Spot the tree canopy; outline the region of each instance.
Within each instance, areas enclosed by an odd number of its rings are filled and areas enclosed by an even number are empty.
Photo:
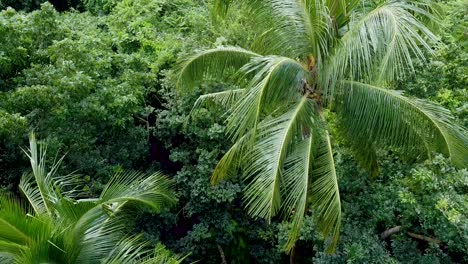
[[[301,1],[137,0],[0,1],[0,253],[0,262],[27,263],[27,259],[65,263],[124,263],[194,263],[463,263],[468,261],[467,144],[468,60],[466,1],[351,1],[305,0]],[[31,131],[40,141],[29,145]]]

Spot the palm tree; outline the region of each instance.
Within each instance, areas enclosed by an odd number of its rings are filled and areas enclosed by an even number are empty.
[[[267,30],[257,36],[250,50],[237,47],[224,46],[203,51],[188,58],[181,65],[177,82],[178,89],[192,89],[208,78],[224,78],[228,73],[237,72],[233,78],[241,88],[203,95],[195,102],[195,108],[212,101],[227,107],[227,133],[234,143],[217,165],[213,173],[212,182],[216,183],[241,170],[246,182],[244,201],[249,215],[269,220],[278,215],[291,221],[292,227],[285,249],[289,253],[298,238],[305,214],[311,211],[321,232],[328,242],[327,251],[333,252],[339,239],[341,210],[340,197],[327,117],[334,116],[341,137],[347,139],[358,163],[376,175],[378,171],[376,150],[383,147],[393,149],[410,157],[427,158],[435,151],[450,157],[455,166],[464,167],[468,162],[468,139],[466,129],[456,125],[450,112],[433,103],[405,96],[401,91],[387,89],[393,81],[413,69],[414,60],[422,60],[426,54],[432,54],[434,45],[438,44],[437,38],[422,21],[436,21],[432,7],[427,1],[386,1],[375,6],[354,0],[239,0],[240,7],[246,7],[254,24]],[[227,11],[231,0],[216,0],[214,10],[223,16]]]
[[[180,263],[182,259],[169,256],[160,247],[156,250],[148,250],[148,243],[139,236],[126,236],[124,232],[124,216],[128,206],[145,205],[157,211],[176,202],[171,181],[160,173],[146,174],[136,172],[116,173],[105,186],[99,198],[79,199],[80,193],[76,187],[80,181],[75,175],[57,176],[57,170],[64,157],[55,162],[48,171],[45,162],[46,148],[42,143],[39,147],[34,134],[30,135],[30,149],[25,151],[29,158],[33,172],[22,177],[19,187],[27,202],[20,202],[10,195],[0,194],[0,263],[165,263]]]

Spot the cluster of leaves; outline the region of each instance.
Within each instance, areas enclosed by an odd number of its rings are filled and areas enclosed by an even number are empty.
[[[381,176],[376,180],[369,179],[368,175],[362,175],[350,159],[348,155],[342,154],[339,163],[341,177],[340,184],[343,195],[344,219],[344,229],[338,255],[331,257],[322,255],[316,259],[326,263],[329,261],[361,263],[463,263],[467,257],[468,220],[466,216],[467,207],[466,198],[468,170],[455,170],[446,159],[441,156],[436,156],[433,160],[417,166],[411,166],[402,162],[393,155],[389,155],[381,164],[382,168]],[[382,240],[380,236],[385,231],[400,226],[401,230]],[[412,237],[409,233],[422,235],[428,238],[435,238],[430,242]],[[349,173],[355,176],[344,176]]]
[[[153,244],[162,242],[174,252],[191,255],[185,260],[219,264],[224,256],[229,263],[289,263],[284,251],[292,225],[274,217],[271,223],[249,217],[243,209],[242,193],[245,183],[235,177],[214,186],[210,184],[210,177],[220,158],[232,145],[227,133],[223,106],[209,107],[201,104],[197,111],[191,111],[196,99],[203,92],[217,92],[230,88],[214,81],[181,97],[175,94],[175,62],[196,50],[229,44],[246,46],[257,32],[249,27],[251,19],[241,10],[233,9],[228,18],[213,26],[209,17],[210,5],[201,0],[84,0],[79,4],[90,12],[70,12],[58,13],[51,4],[43,4],[40,10],[28,13],[8,9],[0,12],[0,143],[0,186],[14,191],[23,173],[28,170],[28,161],[18,147],[27,145],[27,134],[33,130],[49,143],[49,152],[69,152],[63,161],[63,171],[78,170],[83,176],[85,193],[97,195],[113,173],[121,171],[122,167],[142,170],[157,168],[173,175],[179,199],[176,209],[163,209],[161,215],[141,208],[133,213],[138,216],[133,232],[140,233]],[[380,177],[372,179],[358,168],[341,139],[335,134],[332,141],[341,146],[334,151],[342,200],[343,218],[340,243],[334,256],[323,253],[326,246],[313,218],[306,216],[295,251],[298,263],[446,263],[468,261],[467,184],[467,171],[454,169],[445,158],[437,156],[431,161],[416,166],[404,163],[393,155],[384,152]],[[454,1],[442,6],[449,12],[443,39],[447,46],[426,66],[416,67],[418,74],[400,81],[399,85],[411,94],[436,100],[451,110],[466,127],[466,68],[467,50],[464,16],[467,4],[462,1]],[[380,239],[381,232],[399,225],[402,229],[384,240]],[[409,236],[408,232],[436,239],[438,244]],[[263,44],[255,43],[254,50]],[[37,5],[23,10],[37,9]]]
[[[176,200],[173,191],[173,182],[159,173],[148,174],[119,172],[114,175],[98,198],[79,198],[81,193],[76,187],[81,182],[77,175],[56,175],[63,157],[59,159],[48,168],[46,164],[46,145],[37,142],[34,134],[30,134],[30,148],[25,152],[30,160],[32,172],[22,177],[19,187],[26,202],[21,203],[11,196],[0,193],[0,259],[2,263],[29,263],[48,262],[71,263],[181,263],[180,259],[169,255],[159,248],[154,251],[146,249],[148,242],[142,241],[141,236],[125,236],[122,220],[129,208],[136,205],[145,205],[156,211],[174,204]]]
[[[18,182],[21,169],[26,167],[26,163],[19,153],[18,144],[26,142],[27,131],[35,130],[40,137],[48,140],[53,148],[70,152],[64,164],[73,170],[78,168],[84,175],[93,175],[91,186],[93,190],[116,165],[143,169],[149,152],[149,127],[155,123],[151,118],[155,109],[162,108],[159,92],[163,71],[175,63],[179,52],[192,50],[197,44],[215,42],[213,30],[205,27],[207,10],[201,4],[187,0],[169,1],[149,0],[145,1],[124,1],[115,6],[111,14],[105,17],[98,17],[85,13],[72,12],[61,14],[55,11],[52,5],[44,4],[40,10],[29,13],[17,12],[11,9],[2,11],[0,18],[0,90],[2,121],[0,134],[9,135],[0,141],[2,177],[6,183]],[[9,124],[15,119],[22,120],[13,127]],[[237,36],[241,36],[238,25]],[[14,134],[15,141],[9,140]]]
[[[440,26],[440,35],[443,45],[428,63],[418,65],[416,69],[417,74],[408,77],[399,81],[396,85],[411,94],[423,98],[429,98],[440,103],[445,107],[451,110],[459,119],[460,123],[466,126],[468,125],[468,64],[468,39],[466,35],[466,30],[468,23],[466,16],[468,9],[468,4],[464,1],[454,0],[441,4],[442,9],[445,13],[446,18]]]

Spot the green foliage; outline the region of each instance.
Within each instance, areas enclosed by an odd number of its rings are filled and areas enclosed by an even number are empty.
[[[86,10],[92,13],[97,15],[101,14],[101,15],[105,14],[109,14],[112,10],[117,4],[121,0],[82,0],[83,4]]]
[[[279,212],[292,221],[252,219],[244,210],[243,190],[249,182],[243,181],[240,163],[229,163],[242,146],[226,135],[241,134],[240,130],[256,118],[262,120],[278,105],[298,106],[297,102],[286,97],[296,91],[275,88],[295,84],[299,90],[304,88],[295,78],[294,71],[324,64],[319,60],[306,60],[310,54],[331,54],[340,42],[324,40],[330,31],[340,38],[348,31],[346,27],[337,30],[321,20],[326,12],[319,8],[309,8],[312,32],[287,16],[305,11],[284,4],[306,3],[310,5],[321,1],[249,1],[246,6],[234,1],[215,1],[232,4],[224,20],[214,16],[216,23],[212,24],[213,1],[185,0],[86,0],[82,1],[52,1],[41,6],[34,1],[0,1],[0,9],[5,9],[5,3],[25,12],[7,9],[0,12],[0,164],[0,189],[21,193],[21,189],[34,198],[38,191],[30,176],[20,177],[30,170],[28,161],[19,148],[27,145],[27,135],[31,130],[49,142],[48,153],[67,153],[56,175],[77,170],[81,175],[72,181],[82,196],[72,198],[99,197],[113,175],[129,169],[141,171],[160,169],[172,176],[180,202],[172,209],[163,207],[159,213],[131,202],[121,216],[128,239],[105,242],[117,250],[145,244],[145,250],[162,243],[168,247],[157,246],[155,256],[163,259],[171,256],[170,251],[187,257],[184,262],[220,263],[223,253],[228,263],[290,263],[283,249],[296,238],[294,250],[297,263],[467,263],[466,170],[455,169],[449,160],[433,152],[429,162],[421,155],[419,164],[412,163],[417,155],[412,152],[400,155],[403,149],[398,144],[383,149],[346,135],[339,125],[343,118],[337,111],[340,101],[335,101],[323,114],[328,123],[333,150],[316,153],[324,161],[332,157],[336,164],[335,173],[327,166],[314,168],[318,175],[336,175],[340,188],[342,222],[338,247],[334,256],[323,253],[329,242],[323,235],[314,210],[307,209],[304,218],[288,209]],[[446,124],[467,126],[466,59],[466,0],[439,2],[446,15],[437,34],[443,42],[427,62],[413,61],[414,73],[399,76],[385,85],[405,91],[405,95],[428,99],[449,109],[456,118]],[[343,4],[326,8],[337,16],[336,25],[366,23],[368,30],[348,35],[344,51],[351,51],[349,57],[336,55],[328,75],[320,74],[325,83],[346,72],[343,58],[358,58],[365,47],[375,49],[374,63],[396,59],[391,54],[384,61],[386,45],[358,46],[356,39],[376,34],[385,22],[394,33],[395,24],[388,24],[394,15],[407,16],[399,0],[368,17],[344,12]],[[303,203],[304,178],[295,175],[305,175],[308,168],[300,165],[308,158],[307,146],[312,137],[288,151],[284,186],[292,190],[287,200],[289,205]],[[264,97],[250,105],[250,115],[232,115],[232,107],[247,94],[258,95],[262,87]],[[276,12],[282,19],[271,21],[271,8],[257,17],[250,12],[262,7],[259,2],[281,2]],[[277,63],[281,57],[268,56],[257,59],[244,68],[246,75],[235,75],[236,71],[252,56],[270,54],[293,55],[292,59]],[[23,208],[23,202],[16,212],[20,220],[47,230],[47,225],[23,216],[28,212],[34,214],[33,207]],[[276,130],[290,122],[280,122],[288,110],[273,113],[268,123],[259,124]],[[258,90],[245,89],[257,69],[270,75],[267,83],[256,82]],[[387,81],[405,63],[397,63],[391,72],[366,72]],[[198,60],[192,54],[200,50],[208,50],[214,53],[201,53],[203,63],[176,64],[179,59]],[[353,8],[362,11],[371,10],[387,1],[366,1]],[[362,97],[389,104],[392,94],[375,96],[361,91]],[[381,232],[399,225],[402,229],[384,240],[380,239]],[[182,95],[175,88],[182,82],[191,83],[189,90]],[[411,237],[408,232],[439,240],[438,244]],[[206,69],[200,68],[212,54],[219,61]],[[65,255],[49,242],[44,247],[55,255]],[[380,173],[372,178],[354,163]],[[379,38],[377,44],[388,43],[390,35]],[[70,11],[59,13],[71,6],[88,12]],[[209,182],[213,172],[218,176],[216,186]],[[108,193],[108,198],[122,191],[121,186]],[[120,253],[106,260],[122,262]],[[180,80],[177,75],[184,66],[187,74]],[[351,94],[340,94],[337,88],[333,92],[339,99]],[[238,86],[225,85],[223,81],[238,81]],[[58,189],[64,194],[72,190],[70,186]],[[249,56],[231,56],[240,50]],[[433,25],[416,14],[431,30]],[[358,128],[353,135],[368,135]],[[362,104],[352,106],[357,115]],[[396,49],[404,42],[399,34]],[[227,62],[239,62],[235,67],[228,67]],[[47,164],[53,164],[54,157],[47,157]],[[238,46],[250,49],[256,53],[245,52]],[[280,149],[280,144],[263,150]],[[51,241],[56,245],[62,243],[54,237]],[[71,211],[61,210],[60,214],[70,215]],[[44,222],[55,228],[55,221]],[[0,262],[11,261],[1,255]],[[394,104],[396,111],[379,113],[401,113]],[[272,30],[279,23],[282,30]],[[305,50],[304,56],[293,54]],[[253,152],[261,149],[243,148]],[[414,102],[406,97],[402,102]],[[255,111],[259,104],[265,107]],[[293,63],[297,59],[305,63]]]
[[[8,7],[14,8],[14,9],[18,10],[31,11],[38,8],[41,4],[47,1],[48,0],[25,0],[21,1],[13,0],[1,0],[0,3],[0,9],[4,9]]]
[[[253,217],[262,218],[269,222],[277,215],[294,223],[285,251],[289,252],[293,249],[303,222],[304,215],[311,207],[319,229],[329,241],[328,252],[333,252],[337,246],[341,219],[341,206],[331,142],[323,109],[335,112],[338,117],[338,129],[351,144],[361,165],[377,175],[378,169],[376,150],[390,147],[407,155],[430,158],[433,151],[449,156],[454,165],[464,169],[468,161],[468,131],[457,124],[451,112],[433,103],[406,97],[402,93],[383,88],[404,75],[403,71],[414,68],[414,61],[423,60],[426,54],[433,54],[432,46],[437,45],[439,41],[424,21],[437,19],[432,6],[424,2],[386,1],[377,5],[360,5],[358,1],[238,1],[241,8],[248,8],[250,16],[266,30],[254,39],[252,46],[255,52],[233,47],[220,47],[200,52],[184,61],[180,70],[177,85],[181,91],[188,91],[208,77],[218,77],[229,74],[229,69],[234,69],[240,80],[236,80],[238,85],[245,88],[226,112],[227,135],[235,143],[219,162],[213,174],[213,183],[225,179],[228,173],[239,171],[246,184],[243,201],[248,212]],[[224,16],[232,1],[216,0],[214,10]],[[203,96],[223,102],[223,92]]]
[[[442,5],[446,18],[443,22],[440,34],[444,46],[440,48],[433,58],[427,63],[418,65],[416,74],[400,80],[396,85],[407,91],[413,95],[424,98],[431,98],[452,111],[460,120],[463,125],[468,126],[468,118],[467,106],[468,94],[467,90],[468,84],[468,40],[465,29],[468,25],[466,14],[468,7],[466,1],[448,1]]]
[[[140,236],[125,237],[121,219],[128,207],[138,203],[146,205],[155,210],[174,204],[176,200],[172,190],[172,182],[160,173],[149,174],[117,172],[106,185],[100,196],[96,198],[82,198],[78,188],[80,183],[79,177],[72,175],[56,175],[63,157],[59,159],[48,168],[45,166],[46,146],[37,142],[35,136],[31,133],[29,149],[25,152],[29,159],[32,169],[32,174],[27,174],[22,177],[19,188],[27,203],[23,204],[18,202],[13,198],[4,194],[0,194],[0,252],[9,259],[8,263],[26,263],[49,262],[72,263],[143,263],[147,261],[153,263],[167,263],[164,259],[156,255],[159,251],[152,252],[145,249],[149,244],[141,240]],[[179,263],[175,257],[171,262]]]

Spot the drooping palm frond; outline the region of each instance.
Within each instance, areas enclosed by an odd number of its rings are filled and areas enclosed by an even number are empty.
[[[235,140],[239,139],[249,131],[253,129],[255,134],[256,127],[263,117],[268,116],[280,106],[292,101],[297,100],[300,96],[305,82],[310,78],[305,67],[296,61],[285,57],[271,56],[267,56],[253,59],[240,70],[247,75],[254,74],[248,89],[243,97],[229,110],[231,114],[227,119],[227,132],[230,137]]]
[[[401,91],[396,91],[357,82],[344,82],[346,88],[343,93],[342,101],[337,108],[337,112],[342,118],[342,128],[355,140],[357,145],[364,147],[371,143],[386,146],[404,147],[405,151],[423,147],[429,155],[433,152],[442,153],[449,157],[456,166],[464,167],[468,162],[468,134],[466,130],[458,125],[449,111],[433,103],[403,96]]]
[[[236,172],[242,167],[243,161],[243,156],[246,152],[252,141],[253,134],[253,130],[251,130],[234,143],[228,151],[224,155],[220,160],[216,166],[212,174],[211,181],[212,184],[216,184],[227,179],[231,175]]]
[[[129,201],[136,201],[140,203],[145,204],[158,211],[167,206],[173,205],[177,201],[173,194],[172,189],[174,183],[160,172],[156,172],[150,174],[134,171],[132,172],[119,172],[115,174],[105,186],[100,196],[99,201],[100,204],[104,203],[108,204],[115,203],[121,203]]]
[[[236,47],[219,47],[217,48],[203,51],[185,60],[180,66],[177,84],[178,89],[191,89],[201,83],[205,76],[208,75],[213,77],[222,78],[228,68],[232,68],[236,70],[240,68],[245,64],[250,61],[251,58],[261,56],[253,52]]]
[[[192,113],[195,110],[205,106],[211,102],[217,105],[219,105],[228,108],[232,107],[244,94],[246,90],[244,89],[233,89],[235,90],[230,90],[212,93],[202,95],[196,100],[192,109]]]
[[[346,132],[348,131],[347,127],[341,127],[347,125],[343,122],[340,127],[341,137],[342,135],[345,139],[348,147],[351,151],[354,158],[357,164],[363,169],[370,173],[371,177],[375,177],[379,175],[380,170],[378,162],[377,150],[375,145],[371,142],[370,142],[361,135],[357,137]]]
[[[143,241],[141,236],[137,236],[127,237],[118,242],[112,251],[110,251],[108,256],[101,262],[104,264],[115,264],[126,263],[130,264],[137,263],[141,263],[143,258],[152,251],[148,249],[149,243],[148,241]]]
[[[308,198],[310,186],[310,182],[313,160],[314,160],[313,155],[314,137],[312,133],[307,138],[303,140],[295,146],[295,148],[287,158],[285,162],[285,169],[283,175],[283,182],[281,191],[284,197],[282,205],[286,219],[290,218],[288,214],[292,214],[291,219],[292,227],[285,248],[288,253],[298,240],[308,205]]]
[[[437,43],[437,38],[423,23],[416,19],[415,14],[428,17],[435,20],[436,18],[416,4],[403,1],[394,1],[383,4],[350,24],[350,30],[344,34],[334,52],[326,61],[320,80],[320,85],[328,95],[333,94],[333,89],[340,84],[341,79],[362,80],[369,80],[381,82],[391,81],[402,74],[408,69],[412,69],[414,58],[425,59],[425,53],[433,53],[433,44]]]
[[[327,248],[327,252],[331,253],[334,252],[338,243],[341,224],[341,204],[337,178],[332,150],[330,139],[328,132],[326,129],[323,133],[316,135],[319,139],[314,147],[314,160],[311,179],[309,184],[310,188],[309,192],[310,194],[312,211],[319,229],[321,231],[325,238],[330,238],[330,242]]]
[[[253,216],[267,219],[268,221],[280,211],[282,203],[280,188],[282,180],[284,163],[288,153],[296,142],[302,139],[304,131],[308,131],[313,122],[312,116],[314,115],[314,104],[304,96],[286,112],[280,116],[265,120],[259,125],[258,132],[252,149],[246,153],[246,167],[244,171],[248,184],[245,191],[245,201],[248,212]]]
[[[213,174],[212,182],[216,183],[241,168],[247,183],[244,200],[250,215],[269,219],[280,212],[293,223],[285,250],[290,250],[298,238],[304,215],[309,207],[316,218],[318,227],[325,238],[330,239],[327,251],[331,252],[336,248],[340,230],[341,207],[337,179],[329,135],[324,127],[316,126],[312,122],[315,112],[321,113],[324,107],[333,107],[326,102],[335,102],[345,137],[350,141],[360,163],[375,173],[378,169],[376,149],[383,145],[390,145],[408,151],[422,146],[427,152],[436,151],[445,153],[457,164],[467,164],[466,130],[453,125],[453,120],[448,112],[433,104],[418,100],[410,100],[399,93],[356,82],[342,82],[346,80],[385,83],[393,80],[406,70],[413,68],[413,59],[423,59],[426,54],[430,54],[437,39],[421,18],[435,19],[430,8],[424,1],[384,1],[376,7],[358,5],[359,0],[346,1],[342,0],[215,0],[215,10],[225,14],[230,3],[237,2],[248,8],[257,24],[266,29],[252,45],[253,50],[261,54],[273,54],[281,56],[252,56],[240,69],[251,82],[248,87],[233,100],[229,93],[214,94],[217,99],[236,103],[228,111],[227,132],[235,143],[218,164]],[[317,101],[318,109],[301,104],[304,95]],[[227,67],[222,60],[219,68],[214,70],[214,75],[220,76]],[[239,70],[241,63],[236,63],[233,67]],[[308,120],[302,115],[309,112]]]

